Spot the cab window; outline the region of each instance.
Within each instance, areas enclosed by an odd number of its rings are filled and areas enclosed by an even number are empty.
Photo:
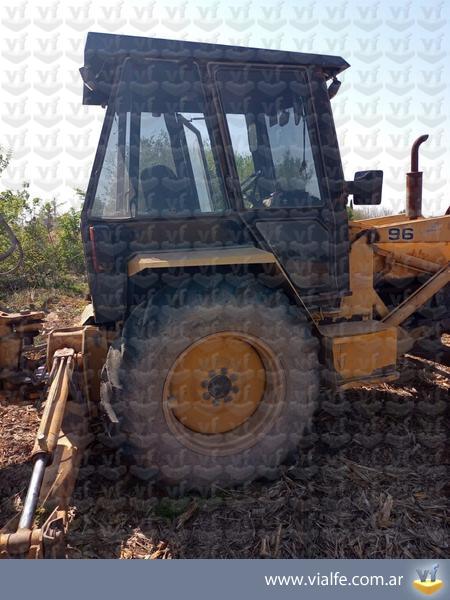
[[[124,65],[114,105],[109,112],[110,125],[91,215],[102,218],[124,218],[162,216],[186,216],[198,214],[223,212],[227,206],[213,135],[214,120],[206,111],[206,105],[197,67],[172,61],[147,61],[142,64],[127,60]]]
[[[234,159],[245,208],[301,207],[321,205],[320,178],[315,159],[318,152],[312,145],[310,130],[312,121],[308,101],[308,88],[304,74],[300,71],[282,68],[238,67],[223,67],[216,70],[216,78],[232,144]]]

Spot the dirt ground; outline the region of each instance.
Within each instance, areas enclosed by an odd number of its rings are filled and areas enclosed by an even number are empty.
[[[450,370],[447,361],[450,336],[444,336],[447,354],[436,360],[409,355],[402,360],[400,379],[396,383],[356,389],[337,396],[322,395],[312,429],[302,442],[296,462],[285,466],[282,478],[272,482],[257,482],[244,489],[221,491],[209,499],[195,496],[173,499],[123,478],[113,482],[102,475],[109,470],[111,455],[97,453],[95,446],[82,466],[74,496],[69,541],[69,557],[74,558],[330,558],[424,558],[449,558],[448,541],[448,409]],[[0,524],[20,509],[31,468],[27,461],[39,419],[36,407],[30,404],[0,406]],[[47,328],[71,324],[84,303],[78,298],[64,298],[47,303]]]

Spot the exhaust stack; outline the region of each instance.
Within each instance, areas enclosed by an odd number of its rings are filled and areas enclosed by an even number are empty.
[[[422,177],[423,173],[418,170],[419,166],[419,148],[421,144],[427,140],[429,136],[425,134],[416,139],[411,148],[411,172],[406,174],[406,213],[409,219],[416,219],[422,217]]]

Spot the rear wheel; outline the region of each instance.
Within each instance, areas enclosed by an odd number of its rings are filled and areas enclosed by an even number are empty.
[[[102,387],[103,402],[110,404],[120,423],[117,438],[121,443],[132,473],[142,478],[156,478],[165,485],[174,486],[181,492],[194,488],[204,491],[215,486],[231,486],[248,482],[259,477],[275,478],[280,464],[289,452],[295,449],[312,416],[318,391],[317,343],[299,309],[291,305],[283,293],[270,290],[248,278],[234,278],[232,282],[201,279],[202,284],[191,282],[174,292],[168,292],[136,308],[125,323],[122,340],[109,351]]]

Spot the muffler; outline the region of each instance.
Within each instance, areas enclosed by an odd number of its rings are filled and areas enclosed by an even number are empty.
[[[409,219],[416,219],[422,217],[422,177],[423,173],[419,171],[419,158],[418,154],[420,145],[428,139],[428,134],[425,134],[416,139],[411,148],[411,172],[406,173],[406,214]]]

